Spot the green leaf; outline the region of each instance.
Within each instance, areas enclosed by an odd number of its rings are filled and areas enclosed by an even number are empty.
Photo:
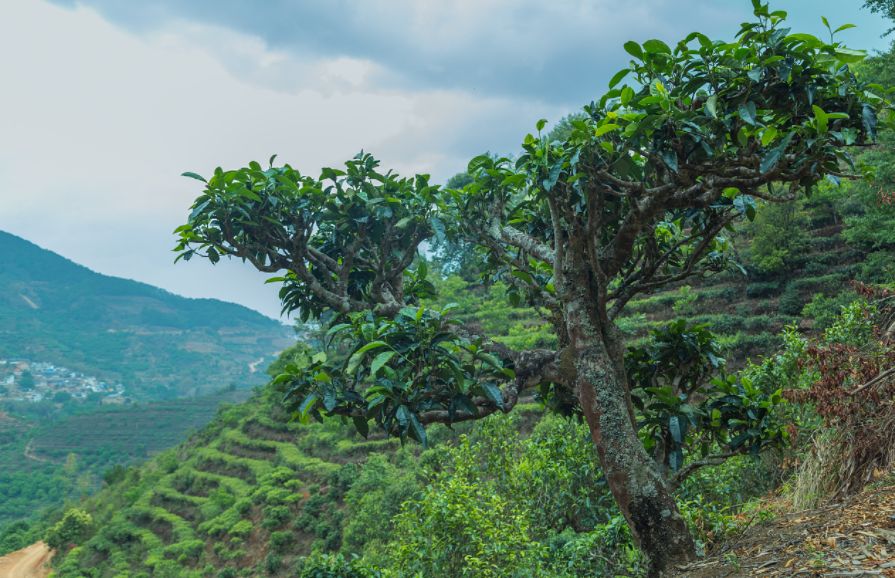
[[[728,444],[731,449],[735,450],[742,446],[751,436],[748,432],[743,432],[732,439]]]
[[[677,155],[674,151],[666,149],[661,151],[660,154],[663,160],[672,172],[677,173],[678,171],[678,162]]]
[[[739,195],[734,199],[733,204],[734,206],[740,213],[745,215],[749,221],[753,221],[756,214],[756,207],[754,198],[750,195]]]
[[[774,127],[768,127],[762,132],[761,142],[762,146],[766,147],[772,142],[773,142],[778,134],[778,130]]]
[[[841,62],[849,64],[863,61],[866,57],[866,52],[861,50],[855,50],[842,47],[837,47],[835,50],[835,55]]]
[[[642,60],[643,56],[643,51],[640,45],[636,42],[632,41],[629,41],[624,44],[624,50],[636,58]]]
[[[705,109],[712,118],[717,118],[717,95],[711,95],[706,101],[705,105]]]
[[[311,393],[303,400],[298,409],[298,413],[303,417],[307,416],[310,411],[315,403],[318,399],[317,393]]]
[[[325,391],[323,401],[324,408],[330,413],[338,404],[338,399],[336,393],[333,389],[327,389]]]
[[[608,123],[597,127],[595,131],[595,136],[600,137],[608,133],[619,129],[620,125],[612,123]]]
[[[855,28],[857,28],[855,24],[848,23],[838,27],[838,28],[832,32],[837,33],[848,29]]]
[[[826,113],[821,108],[816,105],[813,105],[812,108],[815,116],[816,126],[818,133],[822,134],[827,132],[828,126],[828,117]]]
[[[664,42],[660,40],[656,39],[651,39],[644,42],[643,47],[647,53],[654,54],[671,54],[671,50],[669,46]]]
[[[669,464],[672,470],[674,471],[678,471],[683,464],[683,453],[681,447],[676,447],[669,456]]]
[[[207,180],[198,174],[193,172],[185,172],[180,175],[182,176],[195,179],[205,183],[207,183]]]
[[[679,445],[683,443],[683,436],[681,422],[679,416],[669,416],[669,431],[671,435],[673,440]]]
[[[502,394],[499,387],[493,383],[487,382],[480,385],[485,396],[500,409],[503,410],[504,406]]]
[[[363,417],[357,416],[353,416],[352,420],[357,431],[365,438],[367,438],[369,434],[369,424],[367,419]]]
[[[545,119],[541,119],[537,121],[536,126],[536,130],[539,132],[543,130],[543,129],[546,125],[548,121]]]
[[[862,111],[862,122],[865,130],[871,139],[876,139],[877,125],[878,125],[877,115],[873,108],[867,104],[864,104]]]
[[[623,79],[630,73],[630,69],[625,68],[621,70],[614,75],[611,79],[609,83],[609,88],[612,89]]]
[[[775,167],[784,154],[795,133],[790,131],[777,146],[767,152],[760,162],[760,170],[762,174],[768,173],[770,171]]]
[[[549,174],[547,178],[543,180],[542,185],[546,191],[550,191],[556,184],[558,180],[563,167],[563,162],[560,160],[555,163],[551,169]]]
[[[635,94],[634,90],[630,86],[625,86],[621,92],[620,99],[621,105],[625,106],[631,101]]]
[[[350,375],[355,372],[362,361],[365,355],[368,351],[382,347],[388,346],[387,342],[377,340],[366,344],[353,353],[349,359],[345,369],[346,373]]]
[[[395,351],[386,351],[378,354],[374,359],[371,364],[370,369],[370,375],[375,376],[378,372],[396,353]]]
[[[733,199],[737,197],[741,192],[739,188],[735,187],[725,187],[722,194],[724,198]]]
[[[825,43],[815,36],[810,34],[802,33],[795,33],[797,34],[792,34],[786,37],[787,40],[792,40],[803,43],[809,48],[816,48],[824,45]]]
[[[427,447],[427,437],[425,428],[414,413],[409,413],[409,424],[410,426],[409,431],[412,437],[422,444],[425,447]]]
[[[398,407],[396,412],[395,417],[402,429],[406,429],[410,421],[411,412],[404,404]]]
[[[328,338],[335,334],[344,330],[352,327],[352,325],[348,323],[342,323],[331,326],[324,336]]]
[[[754,126],[757,124],[756,115],[756,107],[754,102],[750,101],[749,102],[741,104],[738,109],[739,115],[747,124]]]
[[[242,188],[237,190],[238,194],[243,197],[247,198],[256,202],[261,202],[261,197],[254,192],[246,188]]]

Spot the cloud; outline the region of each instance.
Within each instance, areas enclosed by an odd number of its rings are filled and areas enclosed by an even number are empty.
[[[376,63],[377,85],[403,89],[462,90],[476,95],[534,99],[566,106],[582,104],[599,96],[606,79],[625,61],[621,46],[625,40],[659,37],[672,42],[693,29],[733,30],[748,13],[748,3],[712,0],[593,0],[585,2],[577,0],[462,0],[319,0],[254,2],[250,0],[157,0],[153,2],[121,2],[117,0],[84,0],[107,17],[131,29],[146,33],[187,22],[223,27],[260,39],[272,50],[318,58],[342,58]],[[69,6],[73,0],[56,0]]]
[[[172,266],[173,228],[182,223],[200,184],[178,176],[185,170],[209,173],[216,165],[240,166],[253,158],[263,162],[273,153],[309,174],[317,174],[322,166],[337,165],[363,148],[375,153],[386,166],[404,173],[427,172],[442,180],[464,167],[469,157],[485,150],[511,151],[538,117],[559,118],[565,110],[533,101],[474,96],[463,92],[431,89],[411,91],[377,87],[369,79],[376,74],[376,62],[342,56],[301,57],[271,48],[254,37],[215,26],[184,22],[140,35],[118,27],[90,8],[67,9],[31,0],[7,0],[0,7],[0,50],[4,80],[0,98],[4,129],[0,137],[0,228],[18,234],[104,273],[131,277],[190,296],[212,296],[244,303],[275,316],[279,305],[270,287],[262,287],[263,277],[244,266],[225,266],[221,272],[196,263]],[[271,85],[281,77],[295,78],[290,84]]]

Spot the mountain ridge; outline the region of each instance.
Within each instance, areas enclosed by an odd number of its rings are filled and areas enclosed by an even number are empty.
[[[290,344],[289,329],[281,323],[245,306],[209,298],[184,297],[142,282],[101,274],[21,237],[0,230],[0,357],[15,357],[51,362],[102,377],[123,382],[133,396],[143,399],[168,398],[201,393],[220,388],[223,382],[245,385],[258,382],[250,364],[266,359]]]

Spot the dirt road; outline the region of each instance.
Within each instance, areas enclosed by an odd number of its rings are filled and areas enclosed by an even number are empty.
[[[49,568],[44,565],[52,558],[52,553],[45,543],[38,542],[28,547],[9,554],[0,558],[0,578],[45,578],[49,573]]]
[[[49,460],[36,456],[33,452],[33,440],[29,440],[24,450],[24,456],[29,459],[40,462],[45,462],[49,461]],[[0,578],[4,578],[1,575]]]

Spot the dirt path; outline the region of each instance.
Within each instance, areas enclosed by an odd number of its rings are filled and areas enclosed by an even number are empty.
[[[40,462],[48,462],[49,460],[39,457],[33,453],[33,440],[29,440],[24,450],[24,456],[29,459]],[[4,578],[2,575],[0,578]]]
[[[45,578],[49,573],[49,569],[46,565],[52,557],[53,553],[44,542],[38,542],[28,547],[9,554],[0,558],[0,578]]]

